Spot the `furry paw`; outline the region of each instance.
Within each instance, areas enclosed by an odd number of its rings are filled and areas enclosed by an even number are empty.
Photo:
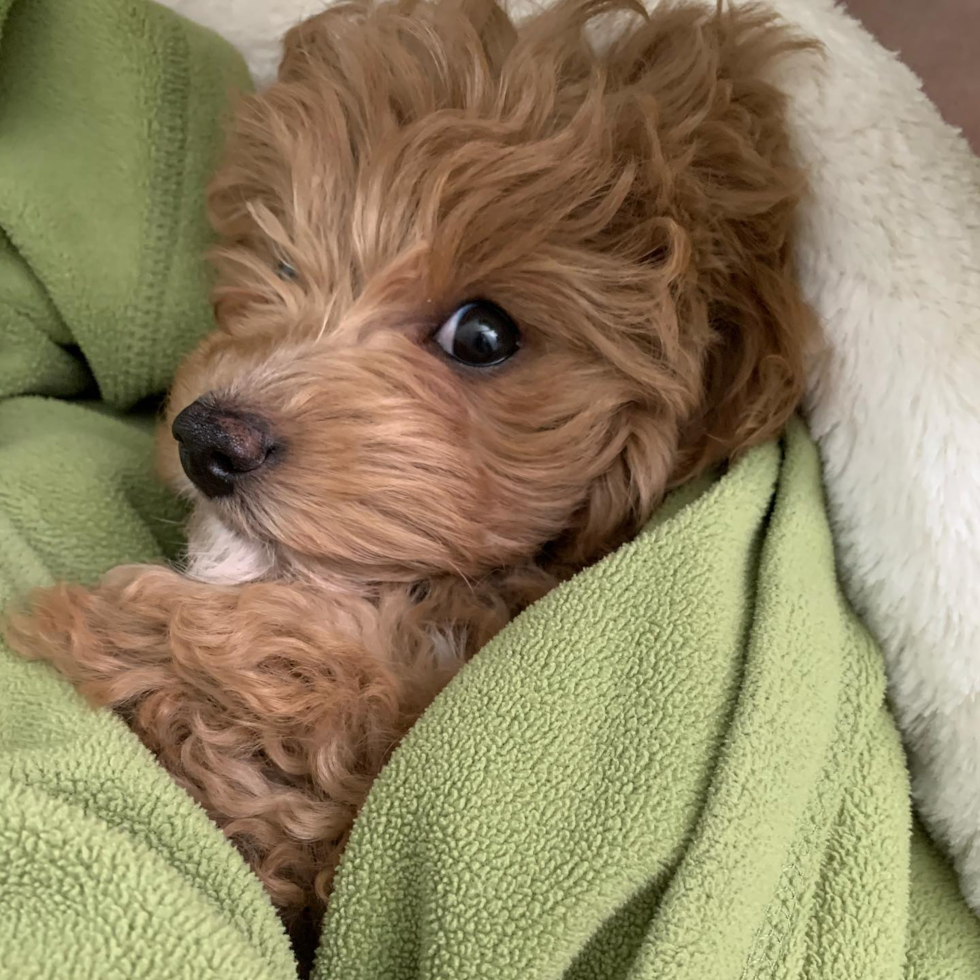
[[[159,580],[162,575],[177,578],[176,574],[158,567],[133,565],[114,569],[93,589],[65,584],[35,591],[24,607],[13,612],[5,625],[5,639],[14,652],[28,659],[47,661],[72,682],[92,704],[118,707],[132,699],[137,692],[158,685],[166,672],[165,620],[159,613],[154,616],[139,615],[132,601],[146,579]]]

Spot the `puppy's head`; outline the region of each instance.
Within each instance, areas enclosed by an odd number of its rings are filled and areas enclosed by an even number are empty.
[[[175,380],[161,446],[165,475],[199,502],[190,544],[197,573],[238,580],[285,570],[375,581],[409,580],[448,572],[472,577],[549,552],[573,563],[590,560],[639,528],[668,487],[774,433],[798,403],[809,318],[791,273],[787,243],[801,182],[788,157],[780,96],[765,79],[774,59],[801,45],[757,10],[708,12],[699,7],[662,7],[650,17],[598,0],[570,0],[517,26],[491,0],[374,4],[354,0],[298,26],[288,37],[279,83],[246,101],[209,203],[218,234],[216,307],[219,329],[186,361]]]

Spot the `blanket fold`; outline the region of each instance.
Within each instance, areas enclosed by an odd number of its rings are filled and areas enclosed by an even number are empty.
[[[684,980],[760,977],[863,978],[980,976],[980,928],[959,900],[952,876],[919,832],[910,837],[908,786],[901,747],[884,702],[881,656],[838,592],[815,450],[800,423],[792,424],[782,444],[758,448],[700,496],[657,520],[636,541],[533,606],[480,654],[410,733],[372,793],[352,836],[324,933],[318,974],[350,980],[417,978],[638,977]]]
[[[167,386],[181,354],[208,328],[207,273],[201,258],[208,239],[201,189],[215,162],[231,91],[248,85],[247,72],[236,54],[211,34],[147,0],[0,0],[0,299],[5,314],[0,322],[0,397],[21,394],[74,396],[91,389],[92,375],[103,400],[122,409]]]
[[[549,980],[553,978],[936,980],[980,978],[980,927],[961,901],[948,868],[911,821],[904,758],[885,705],[881,657],[838,593],[815,452],[801,423],[793,423],[782,442],[758,448],[715,481],[677,491],[638,540],[551,594],[508,627],[443,693],[393,756],[356,825],[326,920],[315,974],[323,980]],[[247,84],[238,57],[208,34],[141,0],[0,0],[0,606],[53,577],[87,580],[121,561],[164,561],[175,549],[180,510],[151,477],[151,419],[128,410],[162,390],[178,357],[208,326],[201,195],[218,147],[230,89]],[[115,716],[92,711],[45,665],[23,663],[0,648],[0,979],[279,980],[296,974],[286,937],[258,882],[228,843]]]

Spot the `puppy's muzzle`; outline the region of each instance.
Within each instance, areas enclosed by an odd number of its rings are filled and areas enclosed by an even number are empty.
[[[207,498],[228,496],[236,490],[242,479],[264,466],[277,447],[263,421],[254,416],[234,410],[215,406],[205,397],[191,404],[177,415],[172,426],[172,434],[179,444],[180,461],[187,476]]]

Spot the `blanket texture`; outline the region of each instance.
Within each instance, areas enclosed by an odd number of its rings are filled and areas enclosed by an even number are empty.
[[[980,978],[980,926],[960,900],[952,874],[911,822],[903,756],[887,709],[880,656],[838,592],[815,451],[796,423],[781,444],[759,448],[713,484],[677,493],[638,540],[549,596],[512,624],[452,683],[395,754],[356,826],[325,925],[316,971],[323,980],[595,977],[757,978]],[[0,603],[55,576],[87,580],[117,562],[162,560],[173,550],[179,512],[150,476],[149,419],[131,408],[159,392],[181,350],[207,327],[206,283],[197,261],[207,239],[198,203],[227,109],[226,91],[244,81],[239,63],[212,38],[139,0],[0,0],[0,312]],[[0,655],[0,978],[285,978],[295,973],[286,938],[256,879],[203,813],[167,777],[117,718],[90,710],[47,668]]]

